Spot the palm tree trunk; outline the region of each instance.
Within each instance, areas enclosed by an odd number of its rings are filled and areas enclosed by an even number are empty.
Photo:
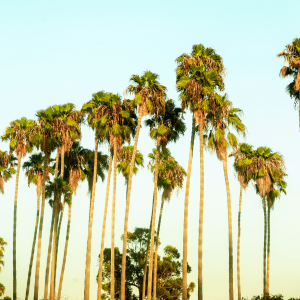
[[[184,219],[183,240],[183,253],[182,274],[182,282],[183,286],[182,287],[183,289],[182,300],[187,300],[187,252],[188,230],[188,215],[189,195],[190,183],[192,164],[193,150],[194,146],[195,132],[195,123],[194,114],[193,116],[192,125],[192,129],[189,155],[188,168],[186,186],[185,196],[184,211]]]
[[[56,247],[57,243],[57,239],[58,221],[58,206],[59,202],[58,195],[56,195],[53,206],[54,216],[54,226],[53,243],[52,252],[51,271],[50,290],[50,300],[55,300],[55,287],[54,283],[55,269]]]
[[[228,176],[227,165],[227,156],[226,158],[222,160],[223,164],[224,173],[226,186],[227,196],[228,216],[228,231],[229,251],[229,299],[232,300],[234,299],[233,290],[233,250],[232,229],[232,222],[231,203],[230,192]]]
[[[49,238],[48,251],[47,258],[47,262],[45,274],[45,278],[44,295],[44,299],[48,299],[48,292],[49,278],[50,266],[52,245],[53,237],[54,219],[54,212],[53,210],[52,214],[50,230]],[[60,152],[60,148],[58,148],[57,151],[56,155],[55,172],[54,178],[56,179],[58,176],[58,168]]]
[[[111,154],[110,158],[107,181],[106,196],[105,201],[105,205],[103,218],[102,231],[101,245],[100,252],[99,262],[98,279],[98,287],[97,300],[101,300],[102,277],[103,261],[104,244],[105,238],[106,220],[107,216],[107,212],[109,196],[110,181],[112,164],[112,156]]]
[[[148,280],[147,295],[147,299],[151,299],[152,286],[153,258],[154,247],[155,229],[156,205],[157,207],[157,190],[158,172],[159,147],[159,144],[157,140],[156,154],[155,163],[154,185],[154,195],[153,210],[151,232],[151,239],[149,257],[149,265]]]
[[[52,215],[51,224],[49,238],[48,249],[47,260],[45,276],[44,296],[44,299],[48,299],[48,291],[49,279],[50,263],[51,257],[52,243],[53,237],[54,219],[54,212],[52,212]]]
[[[34,234],[32,246],[31,255],[30,259],[28,275],[26,292],[25,299],[26,300],[28,300],[29,295],[30,283],[32,269],[33,261],[34,256],[35,248],[37,233],[39,217],[40,208],[40,197],[37,197],[37,208],[36,221]]]
[[[157,265],[158,253],[158,249],[159,235],[161,223],[163,209],[164,201],[163,197],[162,196],[161,202],[161,206],[159,218],[158,225],[157,233],[156,238],[156,247],[155,252],[154,269],[153,287],[153,299],[156,299],[156,294],[157,276]]]
[[[114,156],[113,160],[114,160],[113,189],[112,209],[111,222],[111,282],[110,287],[111,285],[110,292],[110,300],[114,300],[115,294],[115,249],[114,245],[115,231],[115,211],[116,191],[116,171],[117,151],[117,147],[115,142],[114,147]]]
[[[48,166],[48,162],[50,157],[50,153],[46,150],[45,152],[44,165],[43,173],[42,190],[42,201],[40,218],[39,225],[38,245],[37,248],[36,268],[35,277],[34,298],[34,300],[38,300],[39,283],[39,279],[40,263],[41,249],[42,233],[44,216],[45,200],[45,185],[46,177]]]
[[[269,295],[269,283],[270,267],[270,207],[268,204],[268,237],[267,254],[267,275],[266,290],[266,294]]]
[[[93,215],[94,206],[95,194],[96,183],[97,173],[97,166],[98,150],[97,152],[98,146],[98,138],[96,138],[95,141],[95,149],[94,166],[93,183],[91,200],[90,205],[89,217],[88,234],[87,244],[86,261],[85,275],[84,296],[84,300],[89,300],[90,284],[90,275],[91,255],[91,243],[92,235]]]
[[[203,120],[201,119],[199,123],[199,127],[200,147],[200,196],[199,217],[199,228],[198,249],[198,300],[202,300],[203,298],[203,286],[202,271],[203,267],[202,264],[203,248],[202,250],[203,244],[203,216],[204,194],[204,160],[203,139]]]
[[[240,242],[241,228],[240,223],[241,213],[242,195],[242,190],[243,188],[241,184],[240,186],[240,195],[239,204],[238,221],[238,232],[237,249],[237,271],[238,289],[238,300],[241,300],[241,292],[240,275]]]
[[[19,178],[20,168],[21,164],[22,152],[19,152],[18,157],[18,164],[16,176],[15,190],[14,207],[14,214],[13,233],[13,300],[17,300],[17,283],[16,272],[17,274],[16,265],[16,237],[17,231],[16,233],[17,219],[17,204],[18,192]]]
[[[124,227],[123,241],[122,258],[122,262],[121,283],[121,300],[125,300],[125,288],[126,264],[127,242],[127,234],[128,224],[129,212],[130,200],[132,181],[134,166],[136,155],[139,135],[141,123],[142,115],[140,112],[139,116],[137,129],[135,138],[134,149],[132,155],[128,184],[127,198],[125,214]]]
[[[60,278],[58,291],[57,300],[60,300],[61,296],[62,287],[64,274],[66,262],[68,245],[69,240],[70,228],[71,216],[72,204],[72,200],[71,198],[71,203],[69,204],[68,211],[68,222],[67,226],[66,239],[65,244],[63,261],[62,265]]]
[[[153,192],[153,197],[152,210],[150,222],[149,231],[147,242],[146,256],[144,270],[143,280],[142,293],[142,300],[146,299],[145,298],[146,285],[147,269],[149,254],[150,235],[150,234],[152,226],[153,207],[154,201],[154,194]]]
[[[265,297],[266,294],[266,241],[267,227],[266,208],[266,204],[265,197],[263,197],[263,202],[264,220],[264,241],[263,258],[263,282],[264,288],[263,293]]]

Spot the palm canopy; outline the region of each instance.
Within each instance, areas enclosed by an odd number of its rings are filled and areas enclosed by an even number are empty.
[[[233,107],[232,103],[228,99],[227,94],[223,95],[214,94],[215,101],[215,105],[214,109],[210,111],[207,115],[207,125],[205,129],[206,133],[205,137],[207,141],[207,147],[212,150],[215,150],[218,158],[221,160],[225,159],[227,156],[227,149],[229,146],[236,147],[238,143],[236,135],[230,131],[233,129],[237,132],[245,136],[245,126],[242,122],[240,117],[242,113],[242,110]]]
[[[129,178],[130,169],[132,158],[134,147],[134,146],[129,145],[127,146],[123,146],[118,153],[117,162],[118,160],[117,168],[118,172],[123,174],[124,177],[127,185],[127,183]],[[133,172],[135,174],[137,174],[139,167],[143,168],[144,166],[144,159],[142,153],[141,153],[137,150]]]
[[[132,103],[133,106],[138,106],[138,112],[141,116],[145,116],[149,114],[155,114],[157,117],[160,113],[164,113],[165,99],[167,88],[159,82],[159,75],[148,70],[144,72],[142,76],[137,75],[135,74],[131,76],[130,81],[131,84],[128,86],[124,92],[124,94],[131,94],[135,97]]]
[[[286,45],[285,50],[281,52],[276,56],[280,57],[284,57],[284,62],[288,65],[284,65],[281,69],[279,75],[284,78],[287,77],[292,77],[292,81],[287,85],[286,90],[292,99],[294,99],[294,106],[296,106],[299,101],[300,97],[300,38],[295,38],[291,44]],[[299,108],[299,127],[300,125],[300,106]]]
[[[47,151],[52,151],[58,146],[64,146],[65,150],[67,153],[70,149],[73,141],[80,140],[81,136],[81,133],[79,125],[82,121],[82,111],[75,111],[75,105],[71,103],[67,103],[63,105],[56,105],[48,107],[46,110],[40,110],[35,114],[38,118],[38,131],[33,137],[33,141],[36,146],[41,148],[44,152]]]
[[[214,92],[216,89],[223,90],[224,86],[223,78],[224,70],[223,62],[221,56],[216,53],[214,49],[210,48],[206,48],[201,44],[193,46],[191,54],[183,54],[176,59],[177,66],[176,73],[176,81],[177,89],[180,93],[179,99],[182,103],[182,111],[189,107],[191,111],[195,116],[197,123],[205,117],[205,113],[209,112],[214,102]]]
[[[145,121],[145,125],[150,128],[150,136],[156,140],[157,140],[158,144],[165,147],[168,142],[175,142],[179,139],[180,135],[183,135],[186,129],[185,122],[184,124],[181,108],[177,107],[172,99],[170,99],[165,102],[165,110],[164,114],[161,114],[157,116],[153,116]]]
[[[162,198],[165,200],[170,200],[172,193],[176,190],[181,189],[183,184],[184,178],[187,174],[183,167],[179,165],[175,158],[171,156],[171,153],[169,149],[165,148],[164,151],[159,152],[158,167],[158,189],[163,190]],[[155,167],[156,149],[153,149],[152,152],[148,156],[150,159],[148,166],[153,174],[154,174]]]
[[[23,170],[25,170],[25,175],[28,179],[28,185],[29,187],[32,183],[36,185],[38,197],[40,197],[40,196],[42,192],[42,187],[43,173],[44,169],[43,164],[45,156],[41,153],[37,153],[39,154],[34,154],[29,156],[29,159],[25,162],[23,164]],[[49,172],[54,175],[54,171],[53,168],[49,167],[47,169],[46,180],[49,181],[50,179]]]
[[[10,141],[10,151],[15,151],[15,153],[19,156],[20,153],[23,156],[25,156],[27,152],[31,152],[32,150],[31,135],[35,133],[36,127],[36,122],[32,120],[28,120],[27,118],[23,117],[20,119],[12,121],[8,127],[6,129],[5,134],[1,137],[3,141]]]
[[[0,191],[3,195],[4,193],[4,183],[12,177],[12,175],[16,173],[15,166],[17,166],[17,161],[16,157],[11,154],[10,154],[5,151],[2,152],[0,149]]]

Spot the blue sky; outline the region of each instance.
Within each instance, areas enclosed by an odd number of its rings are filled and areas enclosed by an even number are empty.
[[[288,297],[299,297],[299,228],[298,173],[300,158],[296,153],[300,147],[299,138],[298,114],[293,107],[293,102],[284,91],[288,81],[279,78],[279,71],[284,62],[275,56],[299,34],[299,14],[300,2],[294,0],[287,3],[276,1],[111,1],[0,1],[0,96],[1,106],[0,129],[2,134],[10,121],[21,117],[34,118],[36,111],[50,105],[73,102],[78,109],[91,98],[92,93],[102,90],[122,94],[129,83],[130,76],[148,70],[158,73],[161,81],[168,89],[168,96],[176,101],[178,96],[175,88],[175,58],[185,52],[189,52],[193,44],[203,43],[207,47],[213,47],[223,58],[227,72],[225,86],[230,100],[244,111],[244,119],[248,132],[246,141],[255,147],[266,145],[285,156],[288,176],[288,194],[277,203],[271,217],[271,293],[281,293]],[[215,156],[205,153],[204,258],[204,295],[207,300],[226,299],[228,294],[228,254],[226,193],[222,165]],[[242,295],[249,296],[262,293],[263,210],[258,197],[251,185],[244,195],[242,213],[241,269]],[[88,206],[87,185],[83,183],[74,201],[70,240],[63,292],[72,299],[82,299],[88,217]],[[19,194],[17,258],[18,270],[18,296],[23,299],[35,218],[35,188],[28,188],[22,172]],[[135,226],[146,227],[149,223],[153,187],[150,173],[146,168],[134,178],[130,214],[129,230],[133,230]],[[0,197],[0,234],[8,243],[5,258],[6,264],[0,276],[0,281],[6,285],[8,295],[12,295],[12,235],[14,179],[5,185],[5,195]],[[193,269],[187,280],[197,282],[197,241],[199,198],[199,142],[196,140],[191,183],[188,260]],[[163,217],[161,239],[163,247],[169,243],[182,251],[183,207],[184,190],[166,206]],[[91,300],[96,294],[97,255],[99,254],[105,182],[97,185],[92,247]],[[120,238],[123,228],[125,191],[124,180],[118,176],[116,224],[116,246],[121,246]],[[172,153],[182,166],[187,168],[191,117],[186,113],[187,133],[177,144],[170,146]],[[232,202],[234,249],[236,249],[237,221],[239,186],[230,165],[229,174]],[[47,205],[43,234],[40,282],[44,281],[45,260],[51,212]],[[155,145],[143,127],[138,147],[145,157]],[[94,140],[92,131],[84,127],[82,144],[92,149]],[[109,246],[110,226],[110,210],[108,216],[106,246]],[[1,151],[8,149],[8,145],[0,142]],[[236,273],[234,273],[234,289],[236,294]],[[198,298],[195,290],[191,299]],[[66,215],[62,231],[66,229]],[[62,260],[61,248],[58,261]],[[104,146],[101,151],[108,152]],[[44,290],[41,284],[40,293]]]

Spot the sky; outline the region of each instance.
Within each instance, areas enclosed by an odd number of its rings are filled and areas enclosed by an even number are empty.
[[[226,70],[225,89],[234,106],[243,109],[247,133],[245,141],[255,147],[268,146],[284,155],[287,172],[287,194],[277,201],[271,215],[271,246],[270,293],[282,293],[287,298],[300,296],[299,219],[300,204],[298,195],[300,155],[296,155],[300,145],[298,114],[284,88],[290,80],[279,78],[279,71],[284,62],[276,55],[299,34],[299,0],[290,0],[287,5],[277,1],[176,1],[77,1],[52,1],[0,1],[0,133],[3,134],[10,121],[23,117],[34,118],[37,111],[55,104],[74,103],[78,109],[91,98],[93,93],[103,90],[122,95],[132,74],[141,74],[148,69],[160,75],[160,82],[168,88],[168,96],[179,104],[175,81],[175,58],[182,54],[190,52],[193,45],[201,43],[216,50],[223,58]],[[228,299],[228,239],[226,190],[222,164],[215,156],[205,152],[205,175],[203,257],[204,300]],[[241,226],[241,284],[243,297],[261,294],[263,290],[263,211],[261,201],[251,184],[243,195]],[[73,201],[71,229],[63,292],[70,299],[83,299],[85,260],[89,205],[86,183],[82,183]],[[25,173],[21,171],[18,198],[17,249],[17,292],[20,299],[24,299],[31,246],[35,222],[36,194],[34,187],[28,188]],[[192,268],[187,280],[197,282],[197,263],[200,184],[199,142],[196,138],[192,170],[189,210],[188,261]],[[133,180],[129,220],[129,232],[136,227],[149,227],[153,189],[152,177],[146,166]],[[12,296],[12,254],[14,178],[5,184],[5,194],[0,196],[0,235],[8,243],[5,253],[5,266],[0,274],[0,280],[6,287],[6,294]],[[160,255],[166,245],[176,246],[182,254],[184,189],[166,205],[162,218]],[[95,299],[97,288],[96,280],[106,182],[99,182],[96,187],[91,262],[91,299]],[[239,186],[232,167],[233,160],[229,158],[228,167],[232,207],[234,259],[234,292],[237,299],[236,258],[237,225]],[[115,244],[121,248],[125,207],[125,184],[122,176],[117,176]],[[187,131],[177,144],[169,147],[173,155],[183,167],[187,169],[192,117],[186,112],[185,117]],[[46,204],[42,245],[39,297],[42,297],[51,213],[50,207]],[[148,155],[154,146],[147,129],[142,127],[137,149],[144,154],[146,165]],[[83,127],[82,145],[93,150],[95,138],[91,129]],[[61,240],[58,257],[58,275],[61,266],[67,219],[67,213],[63,219]],[[110,247],[110,231],[111,201],[109,206],[105,246]],[[0,150],[8,150],[8,144],[0,142]],[[107,146],[101,146],[102,153],[108,153]],[[197,299],[197,287],[190,299]],[[29,298],[33,297],[33,278]]]

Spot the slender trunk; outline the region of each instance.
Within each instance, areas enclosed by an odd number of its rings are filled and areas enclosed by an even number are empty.
[[[114,300],[115,294],[115,249],[114,245],[115,231],[115,211],[116,191],[116,167],[117,155],[117,151],[116,142],[114,145],[114,156],[113,160],[114,160],[113,181],[113,194],[112,205],[111,226],[111,279],[110,300]]]
[[[192,129],[189,154],[188,167],[186,186],[185,196],[184,211],[184,219],[183,240],[183,253],[182,274],[182,287],[183,289],[182,300],[187,300],[187,252],[188,230],[188,215],[189,195],[190,183],[192,164],[193,150],[194,146],[195,132],[195,120],[193,115],[192,125]]]
[[[34,296],[34,300],[38,300],[39,282],[40,261],[41,251],[42,233],[44,216],[45,200],[45,184],[49,158],[51,154],[47,152],[49,151],[45,151],[44,168],[43,172],[42,193],[42,201],[40,218],[39,227],[38,243],[37,250],[36,266],[35,279]]]
[[[18,157],[18,164],[16,176],[15,190],[14,205],[14,214],[13,233],[13,300],[17,300],[17,283],[16,272],[17,274],[16,265],[16,237],[17,231],[16,233],[17,221],[17,204],[18,192],[19,178],[20,168],[21,164],[22,152],[19,152]]]
[[[53,206],[54,218],[54,229],[53,242],[52,253],[51,270],[50,289],[50,300],[55,300],[55,287],[54,283],[55,269],[56,247],[57,243],[57,239],[58,219],[58,197],[60,196],[56,195]]]
[[[34,256],[35,248],[37,233],[39,217],[40,207],[39,209],[40,203],[40,197],[37,197],[37,208],[36,221],[34,234],[32,246],[31,255],[30,259],[28,275],[26,292],[25,299],[26,300],[28,300],[29,294],[30,284],[31,276],[33,261]]]
[[[60,300],[61,296],[62,287],[64,274],[66,262],[68,245],[69,240],[70,228],[71,217],[72,203],[72,199],[70,205],[69,203],[68,212],[68,221],[67,228],[65,245],[64,252],[63,260],[62,265],[60,278],[58,291],[57,300]]]
[[[50,265],[52,249],[53,234],[54,222],[54,211],[52,211],[51,225],[50,227],[49,242],[48,247],[47,262],[45,276],[44,296],[44,299],[48,299],[48,289],[49,281]],[[58,148],[57,151],[56,155],[55,172],[54,178],[56,179],[58,176],[58,169],[60,152],[60,148]]]
[[[270,266],[270,207],[268,204],[268,235],[267,256],[267,274],[266,291],[267,295],[269,295],[269,282]]]
[[[240,242],[241,228],[240,223],[241,213],[242,195],[242,190],[243,188],[241,184],[240,189],[240,195],[239,204],[238,221],[238,232],[237,249],[237,272],[238,290],[238,300],[241,300],[241,292],[240,275]]]
[[[146,256],[145,260],[144,273],[143,278],[142,295],[142,300],[144,300],[145,299],[146,285],[147,269],[149,254],[150,235],[150,234],[152,226],[153,207],[154,203],[154,193],[153,196],[152,210],[150,222],[149,231],[147,242]]]
[[[141,124],[142,115],[140,112],[139,116],[137,129],[135,138],[134,149],[132,155],[128,184],[127,198],[125,214],[124,227],[123,241],[122,258],[122,262],[121,283],[121,300],[125,300],[125,289],[126,264],[127,242],[127,236],[128,222],[129,214],[130,198],[132,182],[133,173],[135,160],[136,156],[138,139],[139,137],[140,128]]]
[[[111,154],[110,159],[108,172],[107,179],[107,185],[106,192],[105,205],[103,218],[102,231],[101,245],[100,252],[99,262],[98,279],[98,287],[97,300],[101,300],[102,277],[103,261],[104,243],[105,239],[106,219],[107,215],[107,211],[109,196],[110,181],[112,164],[112,156]]]
[[[232,300],[234,299],[233,288],[233,249],[232,228],[232,222],[231,203],[230,192],[228,176],[227,165],[227,156],[226,158],[222,160],[223,164],[224,174],[226,186],[227,196],[228,216],[228,232],[229,252],[229,299]]]
[[[159,149],[160,149],[158,141],[157,142],[156,153],[155,164],[154,185],[154,195],[153,210],[151,232],[151,239],[149,257],[149,265],[148,280],[147,295],[147,299],[151,299],[152,286],[153,258],[154,247],[155,229],[156,205],[157,207],[157,189],[158,173],[158,169]]]
[[[266,204],[265,197],[263,197],[263,202],[264,220],[264,240],[263,257],[263,289],[264,287],[263,291],[264,297],[266,294],[266,245],[267,225],[266,208]]]
[[[202,271],[203,267],[202,263],[203,251],[203,217],[204,195],[204,160],[203,139],[203,120],[201,119],[199,123],[199,127],[200,147],[200,195],[199,216],[199,228],[198,249],[198,300],[202,300],[203,298],[203,286]]]
[[[44,296],[44,299],[48,299],[48,291],[49,279],[50,263],[51,257],[52,243],[53,237],[54,219],[54,212],[52,212],[51,226],[50,229],[49,240],[48,249],[47,260],[45,276]]]
[[[159,235],[161,223],[163,209],[164,201],[163,197],[162,196],[161,202],[161,206],[159,218],[157,231],[156,240],[155,258],[154,263],[154,269],[153,286],[153,299],[156,299],[156,294],[157,276],[157,265],[158,253],[158,249]]]
[[[90,275],[91,255],[91,243],[92,235],[93,215],[94,206],[95,194],[96,183],[97,173],[97,163],[98,151],[97,153],[98,145],[98,138],[96,138],[95,141],[95,149],[94,166],[93,183],[92,190],[92,194],[91,198],[89,215],[88,234],[87,244],[86,261],[85,275],[84,296],[84,300],[89,300],[90,284]]]

